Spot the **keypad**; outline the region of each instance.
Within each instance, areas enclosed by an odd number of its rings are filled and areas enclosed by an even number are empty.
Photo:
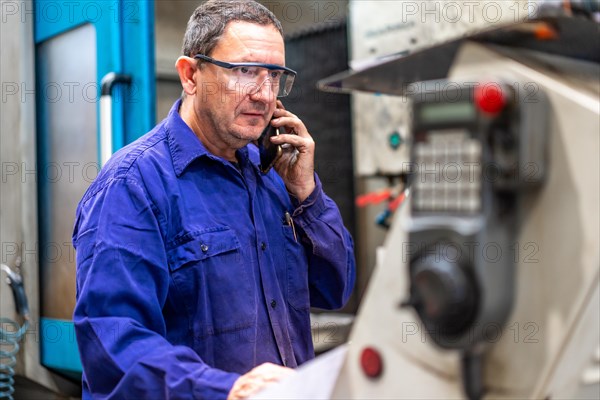
[[[481,177],[482,173],[481,156],[482,150],[480,141],[472,138],[468,131],[458,129],[454,130],[432,131],[428,132],[426,141],[420,141],[415,144],[414,157],[416,172],[413,183],[413,207],[414,211],[476,213],[481,209]]]

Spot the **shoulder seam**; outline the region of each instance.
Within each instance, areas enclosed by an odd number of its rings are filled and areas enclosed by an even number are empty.
[[[158,138],[155,142],[150,144],[142,150],[136,155],[131,155],[131,153],[127,154],[125,158],[120,162],[115,173],[115,179],[123,177],[124,178],[128,178],[129,172],[130,170],[138,160],[138,158],[142,156],[146,151],[152,148],[161,142],[167,140],[167,135],[163,135],[162,137]],[[122,165],[127,164],[129,165]],[[128,158],[131,157],[131,159]]]

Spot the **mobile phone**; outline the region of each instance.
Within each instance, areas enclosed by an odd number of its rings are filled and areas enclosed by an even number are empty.
[[[270,170],[282,154],[283,151],[280,145],[273,144],[270,140],[270,138],[279,134],[279,128],[274,127],[269,123],[258,139],[258,146],[260,157],[260,167],[261,172],[266,173]]]

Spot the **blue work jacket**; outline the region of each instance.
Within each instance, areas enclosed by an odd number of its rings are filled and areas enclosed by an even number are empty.
[[[74,321],[83,368],[83,398],[160,399],[225,398],[237,378],[264,361],[294,367],[314,357],[310,327],[309,306],[331,309],[342,307],[349,297],[356,278],[352,239],[344,227],[337,206],[323,192],[319,179],[313,193],[301,205],[288,193],[282,180],[274,170],[262,175],[258,168],[258,151],[252,144],[237,151],[239,165],[235,165],[208,152],[178,113],[181,101],[177,101],[165,119],[146,135],[117,152],[106,165],[84,195],[77,209],[73,240],[77,256],[77,298]],[[286,217],[286,212],[291,215],[294,227]]]

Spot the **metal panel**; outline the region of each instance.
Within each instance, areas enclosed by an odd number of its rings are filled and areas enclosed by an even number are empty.
[[[86,24],[41,43],[38,49],[38,86],[40,157],[39,173],[40,201],[40,260],[42,287],[42,317],[71,320],[75,301],[75,255],[71,245],[71,237],[77,203],[98,172],[97,157],[97,130],[96,31],[94,25]]]
[[[353,0],[350,5],[351,68],[358,71],[374,63],[383,64],[382,58],[392,55],[391,59],[447,41],[489,26],[522,20],[534,9],[527,0],[496,1],[492,0],[469,1],[459,0],[420,1],[404,0],[391,0],[375,1]],[[376,95],[359,93],[353,94],[353,122],[356,151],[354,155],[355,171],[358,176],[395,175],[408,172],[409,161],[407,153],[409,108],[406,99],[382,96],[383,90],[397,86],[404,91],[410,91],[407,83],[431,79],[431,75],[446,76],[453,59],[445,55],[433,60],[430,55],[419,58],[414,70],[402,70],[400,75],[396,67],[385,76],[385,84],[376,85],[383,74],[365,77],[359,90],[367,88]],[[391,146],[390,139],[399,133],[403,139],[399,147]],[[456,48],[445,48],[447,52],[455,53]],[[334,79],[330,86],[338,86]],[[339,82],[342,87],[346,82]]]

